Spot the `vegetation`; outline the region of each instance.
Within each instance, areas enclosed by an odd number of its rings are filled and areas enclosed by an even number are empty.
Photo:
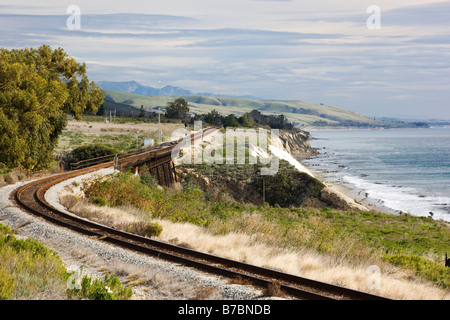
[[[181,119],[185,121],[189,121],[189,110],[188,103],[185,99],[179,98],[172,101],[168,102],[165,114],[166,118],[171,119]]]
[[[340,260],[350,261],[355,264],[364,262],[377,264],[382,260],[414,271],[417,275],[433,282],[446,289],[450,288],[450,272],[443,267],[442,258],[449,249],[450,231],[448,224],[427,218],[420,218],[407,215],[399,216],[380,213],[343,211],[327,208],[321,210],[312,208],[260,206],[232,200],[226,196],[225,189],[218,193],[201,190],[192,179],[185,180],[183,190],[159,189],[153,184],[146,183],[130,174],[123,173],[111,176],[107,179],[97,180],[86,187],[85,192],[89,199],[100,196],[104,197],[111,206],[131,206],[147,213],[147,219],[164,219],[174,222],[191,223],[206,228],[215,235],[223,235],[237,232],[257,236],[263,242],[291,251],[300,251],[305,248],[315,250]]]
[[[43,292],[47,289],[63,282],[65,272],[62,263],[54,252],[46,248],[38,242],[32,239],[20,240],[15,237],[8,226],[0,225],[0,299],[9,299],[13,298],[20,299],[24,299],[32,297]]]
[[[226,127],[246,127],[250,128],[259,127],[265,127],[274,129],[291,130],[295,127],[287,119],[283,114],[279,115],[263,115],[260,111],[256,110],[252,110],[251,112],[247,112],[240,116],[236,116],[235,114],[230,114],[226,116],[221,115],[218,111],[214,109],[210,112],[206,114],[197,115],[194,120],[201,120],[211,125],[218,125]]]
[[[75,59],[68,56],[61,48],[54,50],[45,45],[37,49],[29,48],[9,51],[1,48],[0,57],[0,161],[10,168],[21,167],[30,170],[39,170],[47,167],[53,160],[53,153],[59,137],[67,123],[67,113],[72,115],[79,119],[83,113],[88,112],[96,113],[103,100],[103,93],[93,82],[89,83],[86,73],[86,65],[77,63]]]
[[[32,299],[81,299],[104,300],[129,299],[132,294],[131,288],[122,286],[119,279],[114,275],[105,275],[103,279],[97,279],[93,280],[86,275],[82,280],[82,289],[68,289],[67,282],[73,273],[66,270],[64,264],[55,251],[49,249],[35,239],[29,238],[24,240],[16,238],[10,227],[0,224],[0,300],[6,300],[13,299],[17,300]]]
[[[81,288],[68,289],[67,291],[69,299],[78,299],[101,300],[125,300],[129,299],[132,295],[132,290],[130,286],[123,286],[117,276],[106,273],[103,278],[99,279],[93,279],[86,275],[82,278],[81,283]]]
[[[32,239],[21,240],[16,238],[12,233],[10,227],[0,224],[0,300],[5,299],[29,299],[44,294],[46,290],[55,289],[64,285],[65,270],[62,262],[59,258],[56,253],[48,249],[36,240]]]
[[[105,152],[111,152],[116,153],[116,151],[122,152],[131,150],[136,148],[136,135],[138,139],[138,146],[142,146],[145,138],[151,137],[153,138],[157,138],[157,133],[143,132],[138,134],[130,128],[126,128],[123,132],[118,132],[110,131],[106,129],[99,134],[93,135],[81,132],[82,131],[64,131],[61,136],[57,150],[59,152],[68,152],[64,157],[66,162],[70,162],[72,157],[71,153],[80,148],[80,150],[93,148],[93,153],[97,147],[91,147],[97,145],[100,153]]]
[[[112,176],[107,179],[96,180],[84,186],[83,190],[86,196],[92,201],[98,197],[102,197],[108,206],[114,207],[127,206],[132,206],[153,214],[148,218],[166,218],[174,222],[189,222],[198,225],[205,225],[209,223],[207,215],[208,211],[208,207],[201,197],[202,191],[196,188],[188,188],[182,192],[178,192],[174,190],[162,190],[157,187],[156,183],[149,178],[138,179],[130,172],[126,173],[118,174]],[[156,231],[160,233],[160,229],[156,228]]]
[[[93,144],[91,145],[86,145],[76,148],[70,152],[67,156],[65,161],[69,165],[81,161],[115,154],[120,153],[119,149],[114,148],[100,144]]]
[[[294,126],[299,127],[319,126],[322,127],[348,127],[375,128],[379,127],[388,128],[417,127],[423,127],[423,124],[417,123],[408,123],[389,119],[385,121],[368,117],[362,114],[323,104],[319,104],[296,100],[292,101],[256,100],[243,98],[225,97],[214,97],[194,95],[184,95],[176,97],[186,100],[189,104],[190,112],[199,115],[206,115],[213,111],[218,112],[225,116],[225,117],[233,113],[237,118],[253,110],[257,110],[262,113],[276,117],[281,114],[285,116]],[[146,96],[124,92],[106,90],[108,100],[118,103],[126,104],[130,107],[138,108],[142,105],[149,109],[164,105],[173,99],[172,97],[154,96]]]
[[[185,189],[177,191],[172,189],[162,190],[147,184],[130,174],[119,174],[90,184],[85,190],[87,197],[103,196],[111,206],[132,206],[148,213],[148,219],[160,218],[175,222],[192,223],[206,228],[215,234],[227,234],[235,232],[242,232],[252,235],[262,235],[259,238],[278,247],[296,251],[307,248],[341,259],[346,259],[355,263],[371,261],[375,263],[381,259],[408,268],[412,268],[421,276],[429,279],[445,288],[449,288],[450,272],[439,267],[445,252],[449,250],[450,230],[447,224],[427,218],[420,218],[407,215],[400,216],[378,213],[344,211],[326,208],[321,210],[310,208],[279,208],[268,206],[257,206],[242,202],[235,202],[221,195],[204,192],[191,180],[185,181]],[[416,256],[420,258],[414,266],[407,260]],[[434,275],[425,270],[438,270],[439,276]],[[407,259],[393,259],[401,256],[409,257]],[[428,267],[421,268],[420,264]],[[258,223],[251,223],[256,219]]]
[[[281,207],[299,207],[310,197],[320,199],[321,190],[325,187],[320,181],[304,173],[300,172],[293,166],[284,160],[280,160],[277,173],[273,175],[263,176],[260,175],[262,164],[250,165],[251,164],[237,165],[217,165],[195,164],[191,165],[185,164],[178,171],[193,170],[196,176],[206,177],[213,186],[221,186],[229,192],[235,200],[251,202],[255,204],[261,204],[263,199],[267,203],[272,206]],[[195,180],[190,176],[194,173],[189,173],[184,179]]]
[[[448,267],[445,267],[444,265],[434,262],[422,257],[413,255],[398,254],[396,255],[386,255],[383,259],[395,265],[406,268],[413,271],[418,275],[435,283],[444,288],[450,288],[450,279]]]

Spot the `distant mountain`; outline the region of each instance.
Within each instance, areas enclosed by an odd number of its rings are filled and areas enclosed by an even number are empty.
[[[156,88],[149,86],[145,86],[135,81],[122,82],[100,81],[96,81],[96,84],[101,88],[106,91],[117,91],[136,94],[146,96],[182,96],[191,95],[208,96],[210,97],[221,96],[252,99],[261,100],[261,99],[251,96],[245,96],[223,95],[204,92],[200,93],[193,93],[189,90],[184,89],[179,87],[169,85],[162,88]]]
[[[95,83],[104,90],[110,90],[131,93],[147,96],[166,96],[189,95],[193,94],[188,90],[183,89],[179,87],[171,86],[166,86],[160,89],[149,86],[145,86],[135,81],[121,82],[99,81]]]

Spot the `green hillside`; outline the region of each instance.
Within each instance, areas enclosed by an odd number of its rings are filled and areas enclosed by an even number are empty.
[[[159,106],[164,108],[168,102],[179,97],[186,99],[189,103],[190,111],[199,114],[205,114],[215,109],[223,115],[233,114],[240,115],[246,112],[256,109],[265,114],[269,114],[276,115],[283,114],[295,125],[299,127],[322,126],[347,126],[368,127],[387,126],[388,122],[378,121],[358,113],[326,105],[312,103],[301,101],[250,100],[252,99],[228,97],[214,97],[194,95],[168,97],[164,96],[145,96],[116,91],[105,91],[108,100],[137,107],[143,106],[147,111]]]

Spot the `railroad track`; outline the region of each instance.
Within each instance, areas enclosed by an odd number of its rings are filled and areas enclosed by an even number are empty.
[[[92,238],[140,253],[173,262],[217,275],[240,280],[258,287],[265,288],[271,285],[276,284],[286,294],[294,298],[310,300],[390,300],[383,297],[330,284],[301,277],[217,256],[162,242],[111,228],[58,210],[49,204],[45,199],[45,192],[53,186],[65,180],[113,166],[113,162],[108,162],[90,167],[60,174],[35,181],[19,188],[12,193],[16,203],[32,214],[57,225],[91,237]],[[174,148],[173,143],[164,148]]]

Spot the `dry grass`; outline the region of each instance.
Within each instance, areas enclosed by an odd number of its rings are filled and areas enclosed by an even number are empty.
[[[137,131],[149,133],[157,132],[158,128],[158,124],[154,123],[114,123],[96,122],[80,121],[70,120],[65,130],[68,131],[79,131],[85,134],[90,135],[102,135],[112,133],[119,134],[123,134],[134,133]],[[173,131],[179,128],[184,128],[183,124],[162,123],[161,128],[162,132],[165,137],[170,137]]]
[[[305,277],[373,293],[397,299],[425,300],[430,299],[437,300],[450,298],[449,292],[422,282],[411,274],[399,270],[388,264],[378,261],[378,265],[381,270],[380,279],[380,289],[368,290],[369,275],[367,269],[372,264],[358,260],[358,264],[348,262],[329,255],[320,254],[314,250],[305,249],[294,252],[286,249],[282,249],[272,244],[270,239],[257,233],[251,235],[235,232],[224,235],[213,235],[204,228],[185,223],[174,223],[164,220],[156,220],[164,228],[158,239],[212,254],[290,273]],[[92,211],[104,216],[103,220],[112,221],[116,223],[140,221],[142,213],[132,208],[123,209],[100,207],[94,206],[84,201],[77,201],[72,209],[79,212]],[[261,221],[249,215],[248,219],[242,219],[243,223],[249,224],[253,223],[260,226]],[[66,198],[62,193],[62,203]]]
[[[80,216],[95,222],[116,228],[116,229],[148,237],[157,236],[162,232],[162,226],[139,217],[136,213],[136,209],[132,211],[136,214],[130,214],[126,210],[96,206],[88,202],[84,199],[80,199],[71,193],[69,185],[69,189],[67,188],[60,193],[60,202],[72,212]]]
[[[279,297],[283,298],[286,297],[286,294],[282,291],[279,283],[277,282],[271,282],[263,292],[264,295],[270,297]]]
[[[213,299],[215,295],[216,291],[216,289],[212,287],[198,287],[194,292],[194,296],[189,300],[204,300]]]
[[[30,174],[25,170],[21,169],[14,169],[9,172],[1,174],[0,175],[0,188],[4,186],[14,184],[18,182],[22,181],[28,178],[29,178]]]
[[[309,278],[331,283],[398,299],[411,299],[415,300],[432,299],[450,299],[450,293],[422,282],[411,274],[405,273],[386,263],[378,262],[381,270],[380,281],[380,290],[368,290],[369,275],[367,270],[370,265],[362,262],[357,265],[348,263],[327,255],[320,254],[315,251],[306,249],[295,252],[280,249],[276,247],[261,243],[257,238],[242,234],[236,233],[220,236],[211,235],[205,229],[187,224],[177,224],[165,221],[157,221],[163,226],[164,231],[159,238],[164,241],[173,241],[186,243],[191,247],[201,251],[266,267]]]

